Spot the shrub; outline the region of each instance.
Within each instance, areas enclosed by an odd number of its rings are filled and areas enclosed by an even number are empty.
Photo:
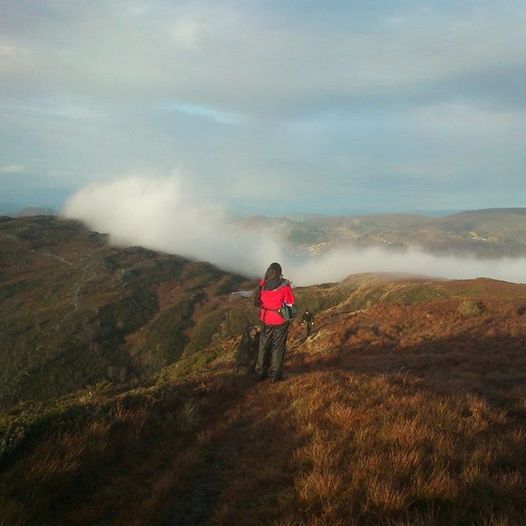
[[[186,348],[186,353],[192,353],[205,348],[210,344],[214,335],[218,333],[220,325],[223,320],[225,315],[224,311],[214,310],[203,317],[196,326],[193,332],[192,337]]]
[[[465,301],[460,304],[458,308],[458,312],[462,315],[468,317],[473,317],[481,315],[484,311],[484,305],[480,302],[469,301]]]

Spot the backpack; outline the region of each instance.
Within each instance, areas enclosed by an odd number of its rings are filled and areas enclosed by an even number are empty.
[[[289,321],[294,318],[297,314],[297,309],[295,305],[288,305],[284,304],[277,312],[286,320]]]

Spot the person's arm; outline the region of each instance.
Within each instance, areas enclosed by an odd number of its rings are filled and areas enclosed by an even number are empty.
[[[284,288],[283,302],[287,304],[288,305],[293,305],[295,302],[295,298],[291,288],[290,285],[289,285]]]
[[[261,297],[261,293],[263,286],[264,282],[265,281],[261,280],[256,288],[254,292],[254,304],[257,308],[262,306]]]

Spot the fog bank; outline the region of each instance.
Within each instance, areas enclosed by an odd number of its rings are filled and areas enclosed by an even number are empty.
[[[271,261],[280,261],[285,275],[297,285],[308,285],[340,280],[351,274],[365,272],[402,272],[454,279],[485,277],[516,282],[526,282],[526,258],[506,258],[495,260],[482,260],[472,257],[437,256],[425,253],[415,248],[402,252],[377,248],[344,248],[326,253],[320,256],[296,256],[278,228],[256,226],[248,228],[240,226],[219,203],[204,200],[197,191],[189,189],[182,178],[176,177],[163,178],[136,176],[86,186],[68,199],[62,212],[65,217],[82,221],[91,229],[109,234],[111,243],[121,246],[137,245],[211,263],[223,269],[252,277],[261,276]]]

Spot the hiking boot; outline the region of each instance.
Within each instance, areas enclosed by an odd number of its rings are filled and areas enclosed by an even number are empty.
[[[280,382],[285,380],[285,377],[281,376],[277,377],[275,377],[271,378],[271,382],[274,383]]]
[[[258,374],[257,377],[257,381],[263,381],[267,379],[268,378],[268,374],[262,373],[264,374]]]

